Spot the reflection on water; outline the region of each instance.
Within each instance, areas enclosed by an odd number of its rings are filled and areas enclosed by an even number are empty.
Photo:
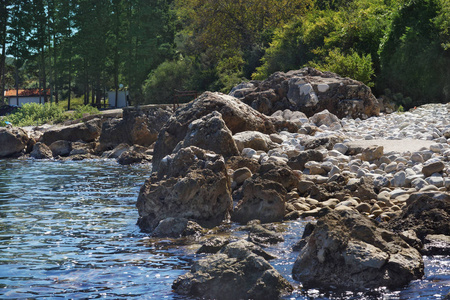
[[[192,260],[196,258],[191,249],[169,240],[154,240],[141,233],[135,224],[138,216],[135,205],[139,189],[150,172],[147,166],[121,166],[112,161],[63,162],[22,160],[0,160],[0,299],[44,298],[49,299],[65,298],[152,299],[187,299],[171,292],[172,281],[188,270]],[[359,294],[347,293],[338,295],[331,293],[325,294],[316,290],[303,291],[299,289],[287,299],[442,299],[440,295],[450,291],[450,257],[425,257],[426,279],[411,283],[405,290]],[[267,250],[279,256],[272,263],[278,271],[295,285],[291,275],[292,266],[297,254],[289,250],[301,235],[306,222],[295,221],[288,223],[284,242]],[[245,233],[235,232],[239,236]]]

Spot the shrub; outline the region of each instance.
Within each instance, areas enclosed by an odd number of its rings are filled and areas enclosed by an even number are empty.
[[[52,122],[58,122],[62,121],[68,117],[64,114],[64,110],[60,108],[55,104],[48,103],[44,104],[30,103],[26,103],[16,112],[10,115],[6,116],[4,120],[11,122],[15,126],[29,126],[42,124]]]
[[[91,115],[98,114],[99,112],[100,111],[96,108],[90,105],[83,105],[77,107],[73,115],[74,120],[75,119],[77,119],[84,118],[82,117],[86,114]]]
[[[315,67],[323,71],[330,71],[338,74],[342,76],[351,78],[362,82],[369,86],[373,86],[372,78],[374,74],[374,70],[372,66],[372,62],[370,54],[360,56],[353,50],[347,55],[343,54],[339,49],[335,49],[330,51],[327,57],[325,57],[323,63],[311,63],[311,66]]]
[[[161,64],[153,71],[149,74],[148,78],[145,82],[143,87],[145,103],[157,103],[161,104],[168,103],[172,103],[173,95],[175,89],[182,90],[190,89],[190,81],[193,74],[193,68],[191,63],[185,59],[176,61],[167,61]]]

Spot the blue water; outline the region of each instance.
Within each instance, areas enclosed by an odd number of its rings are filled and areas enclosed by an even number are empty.
[[[192,261],[196,259],[195,250],[197,246],[193,240],[152,239],[141,233],[136,225],[138,214],[135,205],[140,186],[149,175],[149,166],[120,166],[114,161],[92,161],[70,162],[19,160],[0,160],[0,299],[86,299],[95,298],[118,299],[189,299],[171,292],[172,281],[188,270]],[[442,299],[442,295],[450,292],[450,257],[425,257],[426,269],[426,279],[413,282],[404,290],[359,294],[348,293],[342,294],[324,293],[316,290],[302,291],[299,283],[292,280],[291,269],[296,256],[290,249],[302,233],[305,222],[295,221],[286,224],[286,241],[276,246],[266,249],[281,258],[272,262],[275,268],[296,286],[297,290],[287,299]]]

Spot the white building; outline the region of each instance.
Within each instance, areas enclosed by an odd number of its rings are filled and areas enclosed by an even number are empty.
[[[15,90],[5,90],[4,95],[5,99],[7,100],[7,104],[11,106],[17,106],[21,107],[26,103],[44,103],[44,91],[39,89],[19,89],[18,91],[14,89]],[[48,88],[47,93],[47,97],[50,97],[50,91]]]
[[[118,91],[117,100],[116,102],[116,92],[114,91],[109,91],[108,94],[108,102],[110,107],[122,108],[123,107],[129,106],[128,99],[128,95],[129,95],[128,91]]]

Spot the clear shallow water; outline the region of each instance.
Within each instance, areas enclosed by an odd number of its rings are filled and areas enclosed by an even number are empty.
[[[121,166],[112,161],[63,162],[22,160],[0,160],[0,299],[71,299],[107,298],[112,299],[188,299],[170,292],[173,280],[188,270],[191,262],[195,257],[194,250],[174,241],[150,239],[135,225],[138,215],[135,205],[140,186],[149,174],[148,166]],[[450,291],[450,257],[426,257],[426,279],[411,283],[405,290],[365,294],[325,294],[315,290],[297,291],[286,299],[437,299]],[[297,254],[289,250],[303,232],[305,222],[290,222],[286,227],[286,242],[267,249],[281,258],[271,262],[278,271],[295,285],[290,273]]]

